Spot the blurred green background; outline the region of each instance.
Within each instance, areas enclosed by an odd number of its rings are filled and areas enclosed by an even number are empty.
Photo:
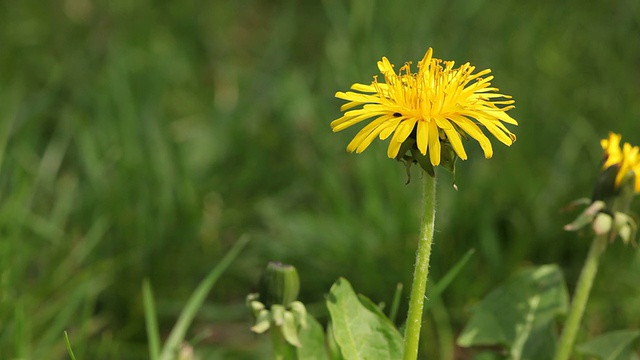
[[[347,154],[344,148],[358,127],[333,135],[328,123],[341,115],[334,92],[346,90],[353,82],[369,82],[377,72],[376,62],[384,55],[397,65],[420,60],[429,46],[437,57],[493,70],[495,86],[516,99],[517,141],[510,149],[494,140],[495,156],[486,161],[475,141],[468,142],[469,161],[458,163],[455,192],[451,174],[439,172],[438,213],[431,269],[435,282],[472,247],[476,254],[444,294],[438,322],[426,316],[423,358],[438,359],[438,334],[461,331],[471,306],[516,270],[532,264],[560,263],[572,291],[591,239],[561,230],[577,213],[561,213],[559,209],[577,197],[589,196],[600,162],[599,140],[612,131],[623,133],[623,140],[640,145],[640,1],[625,1],[401,0],[390,2],[357,0],[281,1],[22,0],[0,2],[0,357],[4,359],[66,359],[62,331],[68,330],[78,359],[143,359],[148,357],[140,290],[143,278],[149,278],[155,290],[162,329],[166,335],[193,288],[243,233],[253,240],[215,287],[188,337],[202,359],[265,359],[266,343],[248,331],[251,321],[243,303],[267,261],[279,260],[296,265],[303,281],[301,299],[323,321],[322,298],[337,277],[344,276],[376,302],[390,302],[397,282],[407,284],[403,295],[405,312],[418,228],[420,184],[418,171],[408,186],[403,165],[386,158],[386,143],[377,142],[361,155]],[[604,331],[640,327],[640,254],[616,241],[607,251],[590,300],[581,340]]]

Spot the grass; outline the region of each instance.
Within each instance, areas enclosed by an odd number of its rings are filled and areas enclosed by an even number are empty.
[[[162,336],[166,336],[192,290],[241,235],[249,232],[254,240],[220,280],[191,331],[189,339],[200,339],[195,349],[212,358],[253,358],[264,346],[248,334],[249,320],[242,303],[268,260],[283,260],[299,267],[304,302],[318,302],[338,275],[347,277],[358,291],[377,301],[391,303],[398,280],[406,284],[399,314],[405,313],[418,225],[419,180],[406,185],[403,166],[385,158],[385,144],[376,144],[359,156],[344,153],[351,131],[332,135],[328,123],[339,115],[339,102],[332,94],[376,74],[375,62],[384,55],[397,64],[419,60],[430,45],[437,56],[493,69],[496,86],[515,97],[518,141],[511,149],[496,143],[494,159],[483,160],[479,147],[469,142],[469,161],[459,163],[454,192],[450,175],[441,173],[432,273],[435,280],[443,276],[471,247],[477,253],[443,295],[438,317],[450,319],[455,333],[468,317],[468,307],[516,269],[526,265],[559,262],[573,286],[590,240],[560,230],[573,217],[557,211],[573,199],[589,194],[600,158],[598,140],[612,130],[623,134],[623,140],[638,144],[640,49],[629,42],[640,35],[640,10],[635,2],[512,2],[397,1],[393,6],[380,2],[325,0],[314,4],[292,1],[187,2],[175,3],[67,0],[62,5],[30,0],[0,4],[0,264],[0,355],[11,359],[68,358],[62,332],[68,330],[77,359],[147,358],[147,349],[141,287],[147,277],[153,286]],[[608,249],[595,285],[584,328],[590,333],[640,326],[637,305],[640,259],[636,250],[616,243]]]

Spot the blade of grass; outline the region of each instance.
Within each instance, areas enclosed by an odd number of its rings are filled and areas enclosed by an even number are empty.
[[[429,296],[434,297],[439,297],[442,292],[449,286],[462,269],[468,262],[471,258],[475,252],[475,249],[469,249],[465,254],[445,275],[442,279],[440,279],[434,287],[428,293]],[[426,303],[425,307],[429,305]]]
[[[454,354],[455,344],[453,331],[450,318],[446,308],[441,297],[430,297],[430,302],[432,305],[430,309],[430,313],[432,316],[437,333],[440,355],[439,359],[444,360],[454,360]]]
[[[207,295],[217,280],[221,275],[229,266],[233,262],[240,252],[249,241],[249,237],[246,235],[240,238],[218,264],[212,270],[193,293],[182,311],[163,348],[160,358],[162,360],[170,360],[175,358],[175,353],[178,349],[180,344],[183,340],[187,330],[198,310],[204,301]]]
[[[143,280],[143,299],[146,329],[148,340],[150,360],[158,360],[160,356],[160,338],[157,320],[157,314],[154,301],[152,289],[148,279]]]
[[[76,360],[75,356],[71,347],[67,331],[64,331],[64,337],[67,349],[68,352],[71,359],[72,360]]]
[[[2,125],[0,133],[0,166],[2,165],[6,151],[9,138],[11,136],[13,124],[17,117],[18,109],[22,102],[20,100],[22,87],[15,86],[14,89],[14,94],[4,97],[8,94],[3,94],[3,99],[9,98],[10,100],[3,103],[3,108],[7,109],[7,111],[0,114],[0,118],[4,121],[0,121],[0,125]]]
[[[402,293],[403,285],[402,283],[398,283],[396,287],[396,291],[395,291],[391,306],[389,317],[390,321],[391,320],[394,324],[396,319],[400,301]]]

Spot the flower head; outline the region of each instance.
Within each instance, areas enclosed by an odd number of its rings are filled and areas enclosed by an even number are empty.
[[[636,194],[640,192],[640,148],[626,143],[620,148],[621,135],[610,132],[608,138],[602,139],[600,143],[604,151],[602,167],[594,188],[592,198],[577,200],[574,204],[586,204],[590,205],[571,223],[565,226],[565,230],[574,231],[590,224],[596,234],[609,234],[611,241],[618,235],[627,243],[634,240],[638,227],[629,210],[631,202]]]
[[[638,146],[632,146],[625,142],[621,150],[620,145],[621,135],[610,132],[608,139],[602,139],[600,143],[604,151],[602,170],[606,171],[609,169],[615,173],[614,189],[619,189],[625,178],[630,179],[629,181],[633,184],[633,191],[640,194],[640,155]]]
[[[515,107],[510,96],[498,93],[498,89],[491,86],[491,70],[487,69],[474,73],[475,67],[466,63],[454,69],[454,61],[444,61],[432,57],[432,51],[430,47],[418,65],[418,73],[411,73],[411,63],[407,63],[396,73],[393,66],[385,56],[378,63],[378,67],[384,78],[384,82],[379,82],[376,75],[370,85],[356,83],[350,88],[358,92],[337,92],[335,97],[349,101],[340,108],[345,114],[331,123],[334,133],[366,120],[372,121],[361,129],[347,146],[349,152],[362,153],[377,136],[383,141],[392,135],[387,154],[389,158],[401,159],[407,151],[417,149],[422,156],[427,156],[431,165],[436,166],[447,158],[447,149],[464,160],[468,158],[460,138],[469,136],[477,140],[484,152],[485,157],[490,158],[493,152],[491,143],[480,127],[485,128],[501,142],[509,146],[517,139],[502,123],[517,125],[516,121],[505,112]]]

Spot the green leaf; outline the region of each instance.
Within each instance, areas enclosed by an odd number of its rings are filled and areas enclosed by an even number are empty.
[[[327,342],[327,346],[330,355],[330,359],[335,360],[345,360],[341,353],[340,348],[335,338],[333,327],[333,325],[330,320],[327,325],[327,336],[326,334]]]
[[[623,360],[638,359],[637,355],[634,352],[631,345],[640,335],[640,330],[621,330],[606,333],[581,345],[577,346],[576,351],[585,355],[594,356],[602,360]]]
[[[368,310],[375,314],[379,317],[380,321],[386,321],[390,327],[394,327],[393,323],[390,321],[384,313],[382,308],[367,297],[361,294],[357,294],[358,299],[363,306]]]
[[[306,319],[307,326],[302,328],[299,333],[299,338],[301,343],[301,347],[297,348],[297,354],[298,360],[328,360],[329,358],[325,346],[325,339],[322,326],[311,315],[307,314]]]
[[[509,349],[510,359],[535,359],[552,358],[555,347],[555,333],[553,329],[554,319],[559,315],[566,313],[568,305],[568,294],[563,276],[559,268],[555,265],[547,265],[526,270],[513,277],[506,283],[493,291],[473,308],[473,316],[458,339],[458,344],[463,347],[482,345],[502,345]]]
[[[386,317],[380,312],[370,310],[362,304],[346,279],[340,277],[332,287],[327,299],[327,305],[332,321],[333,334],[342,354],[345,359],[400,359],[402,355],[403,342],[400,334]]]

